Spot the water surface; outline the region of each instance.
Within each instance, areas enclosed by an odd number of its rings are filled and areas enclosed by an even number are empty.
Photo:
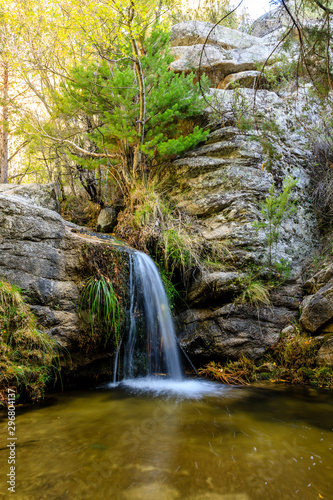
[[[169,381],[137,382],[115,387],[109,386],[93,390],[54,395],[41,405],[17,410],[17,479],[15,496],[6,493],[5,476],[8,472],[6,440],[6,418],[0,420],[0,498],[14,498],[18,500],[63,499],[162,500],[184,499],[189,500],[295,500],[333,499],[333,401],[331,392],[281,386],[231,388],[211,383],[180,382],[172,389]]]

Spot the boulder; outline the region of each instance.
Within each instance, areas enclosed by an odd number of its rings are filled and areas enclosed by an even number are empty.
[[[111,233],[117,224],[117,218],[118,214],[116,210],[114,208],[110,207],[106,207],[101,210],[101,211],[98,217],[97,226],[97,230],[100,231],[107,233]]]
[[[291,24],[291,20],[284,7],[281,6],[263,15],[254,21],[249,29],[253,37],[264,37],[273,33],[277,33],[281,28],[285,28]]]
[[[176,59],[170,64],[170,69],[177,73],[183,73],[188,74],[193,71],[196,74],[206,74],[210,77],[212,85],[216,86],[225,79],[226,76],[232,73],[237,73],[257,69],[258,65],[265,63],[272,49],[264,45],[260,45],[252,46],[246,49],[239,49],[227,50],[219,46],[211,45],[204,46],[203,44],[198,44],[193,46],[183,46],[173,47],[172,52]]]
[[[302,313],[300,320],[300,324],[303,329],[312,333],[316,332],[318,329],[333,318],[333,279],[321,288],[314,294],[305,298],[301,305]]]
[[[63,347],[69,351],[72,361],[71,370],[80,370],[89,366],[97,359],[102,363],[104,358],[109,366],[110,353],[105,351],[103,341],[100,346],[91,337],[90,326],[83,323],[78,314],[80,292],[80,288],[87,273],[88,264],[85,256],[88,248],[98,249],[102,244],[105,249],[107,242],[80,232],[80,228],[63,220],[57,212],[37,205],[27,197],[13,195],[6,188],[0,195],[0,279],[17,284],[22,290],[33,312],[37,318],[39,326],[51,336],[55,337]],[[43,192],[44,186],[37,186],[35,192]],[[107,241],[111,247],[113,253],[112,241]],[[89,345],[93,341],[93,348]]]
[[[322,365],[326,365],[333,366],[333,335],[331,335],[324,343],[321,347],[318,352],[317,359],[318,363]]]
[[[313,276],[306,280],[303,286],[304,290],[309,294],[313,294],[319,291],[323,287],[331,280],[333,279],[333,263],[329,262],[328,263],[324,263],[320,270],[316,272]]]
[[[4,193],[8,196],[14,196],[29,202],[31,205],[45,208],[60,213],[61,209],[60,203],[58,198],[59,188],[58,184],[54,182],[47,184],[35,184],[37,183],[19,185],[13,184],[0,184],[0,194]]]
[[[191,46],[199,44],[216,45],[228,50],[231,49],[245,49],[261,42],[257,37],[226,27],[219,25],[214,27],[214,24],[207,22],[193,20],[179,23],[171,27],[171,47],[182,46]]]
[[[231,299],[234,295],[242,289],[241,281],[240,281],[242,274],[234,272],[215,272],[211,273],[204,273],[198,280],[194,281],[187,295],[187,302],[192,305],[197,303],[212,302]]]
[[[169,68],[176,72],[193,73],[199,74],[206,73],[210,78],[212,83],[215,87],[222,82],[227,75],[247,71],[256,70],[258,65],[265,63],[270,64],[269,57],[273,48],[273,41],[265,40],[228,28],[199,21],[186,21],[172,27],[171,34],[172,52],[175,58]]]

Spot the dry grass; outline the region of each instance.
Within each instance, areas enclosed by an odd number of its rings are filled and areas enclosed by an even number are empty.
[[[220,363],[216,363],[213,361],[208,364],[203,368],[199,369],[198,374],[208,377],[221,382],[228,385],[246,385],[250,383],[255,377],[254,373],[255,367],[254,362],[248,359],[243,356],[239,361],[229,362],[226,366],[222,367]]]
[[[158,264],[167,274],[171,279],[176,273],[180,273],[184,283],[188,283],[191,270],[202,267],[201,259],[205,243],[192,218],[177,209],[173,208],[167,200],[158,182],[152,181],[145,184],[140,180],[130,192],[127,207],[118,217],[118,224],[115,230],[116,235],[124,239],[133,247],[150,254]]]

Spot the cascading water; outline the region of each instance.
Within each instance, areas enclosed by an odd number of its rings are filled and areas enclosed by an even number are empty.
[[[124,379],[126,380],[141,376],[149,377],[161,375],[167,375],[169,379],[181,381],[183,377],[178,347],[171,314],[165,290],[156,266],[150,257],[143,253],[135,252],[130,255],[130,273],[129,282],[130,294],[129,327],[127,339],[123,344],[124,355],[123,364]],[[114,375],[114,382],[116,382],[118,357],[117,351]]]

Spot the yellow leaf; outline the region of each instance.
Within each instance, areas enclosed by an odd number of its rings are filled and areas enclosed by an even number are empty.
[[[323,499],[324,498],[319,492],[319,498]]]

